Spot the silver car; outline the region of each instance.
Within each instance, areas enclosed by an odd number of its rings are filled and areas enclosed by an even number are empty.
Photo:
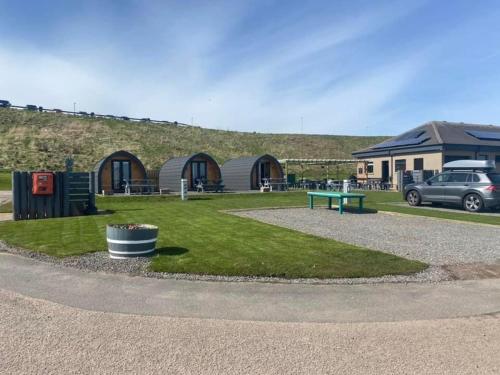
[[[500,207],[500,174],[491,172],[467,171],[446,171],[436,175],[424,182],[419,184],[409,184],[404,187],[404,197],[411,206],[417,206],[424,202],[451,204],[461,205],[465,210],[472,212],[477,212],[485,208],[493,208]]]

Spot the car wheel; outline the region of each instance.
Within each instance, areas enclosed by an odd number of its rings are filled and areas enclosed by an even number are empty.
[[[479,212],[483,207],[483,201],[481,197],[477,194],[469,194],[464,198],[463,205],[465,210],[471,212]]]
[[[410,206],[419,206],[421,203],[421,197],[418,191],[414,190],[412,190],[408,192],[406,198],[407,201]]]

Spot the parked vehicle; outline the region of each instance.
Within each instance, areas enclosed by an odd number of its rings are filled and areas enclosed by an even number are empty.
[[[410,206],[417,206],[424,202],[453,204],[460,205],[466,210],[470,212],[476,212],[480,211],[484,208],[491,208],[500,207],[500,173],[495,173],[495,163],[492,161],[474,160],[460,160],[445,164],[443,168],[445,171],[430,178],[423,183],[406,185],[404,189],[404,196]]]
[[[38,111],[38,106],[35,105],[31,105],[29,104],[25,106],[25,109],[31,111]]]
[[[7,100],[0,100],[0,107],[7,108],[11,106],[11,103]]]

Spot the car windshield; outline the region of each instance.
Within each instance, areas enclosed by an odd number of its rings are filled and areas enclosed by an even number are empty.
[[[498,173],[490,173],[492,174],[488,174],[488,176],[492,183],[496,184],[500,184],[500,174]]]

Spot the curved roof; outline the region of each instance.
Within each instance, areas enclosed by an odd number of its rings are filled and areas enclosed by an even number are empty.
[[[138,164],[143,171],[145,177],[147,176],[145,167],[144,166],[138,157],[127,151],[121,150],[114,152],[101,160],[95,165],[94,171],[96,175],[95,181],[96,187],[96,191],[99,192],[101,191],[101,173],[102,169],[107,161],[115,157],[120,156],[125,156],[134,161]]]
[[[257,156],[242,157],[226,161],[221,168],[225,186],[228,190],[251,190],[252,186],[251,175],[254,168],[259,162],[261,159],[265,158],[269,159],[277,165],[283,177],[284,174],[281,165],[277,159],[273,156],[268,154],[263,155]]]
[[[160,189],[169,189],[172,191],[180,191],[180,181],[183,177],[185,172],[188,165],[193,159],[198,158],[202,158],[207,159],[213,162],[217,167],[221,175],[220,169],[218,164],[213,157],[208,154],[204,153],[196,153],[189,156],[179,157],[172,158],[166,161],[162,166],[159,172],[159,185]]]

